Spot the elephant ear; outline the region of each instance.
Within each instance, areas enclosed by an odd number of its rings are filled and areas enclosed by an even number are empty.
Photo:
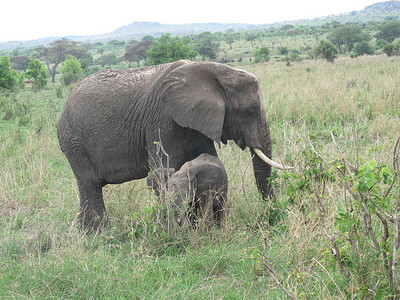
[[[225,114],[225,107],[224,94],[221,86],[213,69],[213,65],[197,63],[189,63],[175,69],[168,74],[163,81],[162,86],[162,100],[167,113],[173,118],[176,123],[183,127],[187,127],[199,131],[209,138],[219,143],[221,138]]]

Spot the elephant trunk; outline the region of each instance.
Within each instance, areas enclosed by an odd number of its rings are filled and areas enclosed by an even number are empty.
[[[272,185],[270,181],[271,173],[271,167],[268,163],[267,165],[258,155],[257,156],[253,149],[250,149],[253,157],[253,162],[252,160],[254,173],[257,187],[259,191],[262,195],[264,199],[270,198],[274,197],[274,193]],[[264,150],[263,153],[268,153],[268,152]]]
[[[262,195],[264,199],[270,198],[274,197],[273,187],[272,186],[270,176],[271,178],[271,168],[274,167],[281,169],[286,169],[284,166],[271,160],[272,154],[272,143],[269,129],[269,125],[265,118],[262,118],[260,125],[254,132],[259,133],[256,134],[258,142],[253,144],[254,146],[250,147],[251,153],[253,157],[252,163],[257,187],[259,191]],[[254,145],[259,145],[259,147],[255,147]]]

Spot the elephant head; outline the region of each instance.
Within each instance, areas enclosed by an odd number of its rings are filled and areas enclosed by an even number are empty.
[[[250,147],[252,154],[256,154],[253,160],[254,174],[258,188],[264,197],[273,197],[273,191],[268,179],[271,174],[271,166],[281,169],[288,168],[271,160],[272,152],[271,138],[259,80],[252,74],[220,64],[212,63],[186,63],[170,72],[163,81],[162,98],[166,111],[180,126],[190,128],[198,131],[217,143],[233,140],[243,149]]]
[[[192,160],[185,163],[176,173],[173,168],[159,168],[151,172],[147,178],[147,184],[155,193],[159,198],[168,189],[170,200],[166,196],[166,200],[172,202],[178,224],[183,225],[187,220],[188,215],[192,220],[195,218],[206,218],[209,224],[214,223],[221,224],[224,217],[224,208],[227,196],[228,181],[226,171],[221,161],[216,157],[205,153]]]

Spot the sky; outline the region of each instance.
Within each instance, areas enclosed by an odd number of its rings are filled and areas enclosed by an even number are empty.
[[[101,34],[110,32],[122,26],[141,21],[157,22],[167,24],[200,23],[208,23],[212,22],[225,23],[269,24],[276,22],[320,17],[350,12],[354,10],[360,10],[374,3],[380,2],[383,0],[337,0],[333,1],[311,0],[274,0],[270,1],[256,0],[240,0],[237,4],[232,0],[203,0],[199,1],[177,0],[105,0],[69,0],[65,1],[49,0],[6,0],[0,7],[0,42],[29,40],[50,37],[62,37],[72,35],[80,36]]]

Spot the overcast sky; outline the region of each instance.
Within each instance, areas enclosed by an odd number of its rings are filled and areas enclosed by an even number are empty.
[[[0,16],[0,42],[15,40],[28,40],[54,36],[61,37],[69,35],[92,35],[110,32],[122,26],[138,21],[148,21],[173,24],[192,23],[207,23],[212,22],[231,23],[267,24],[281,21],[311,18],[360,10],[367,6],[381,1],[377,0],[336,0],[332,1],[312,0],[272,0],[268,1],[258,0],[243,0],[236,2],[232,0],[203,0],[199,1],[177,0],[105,0],[69,0],[65,1],[53,0],[2,0]]]

